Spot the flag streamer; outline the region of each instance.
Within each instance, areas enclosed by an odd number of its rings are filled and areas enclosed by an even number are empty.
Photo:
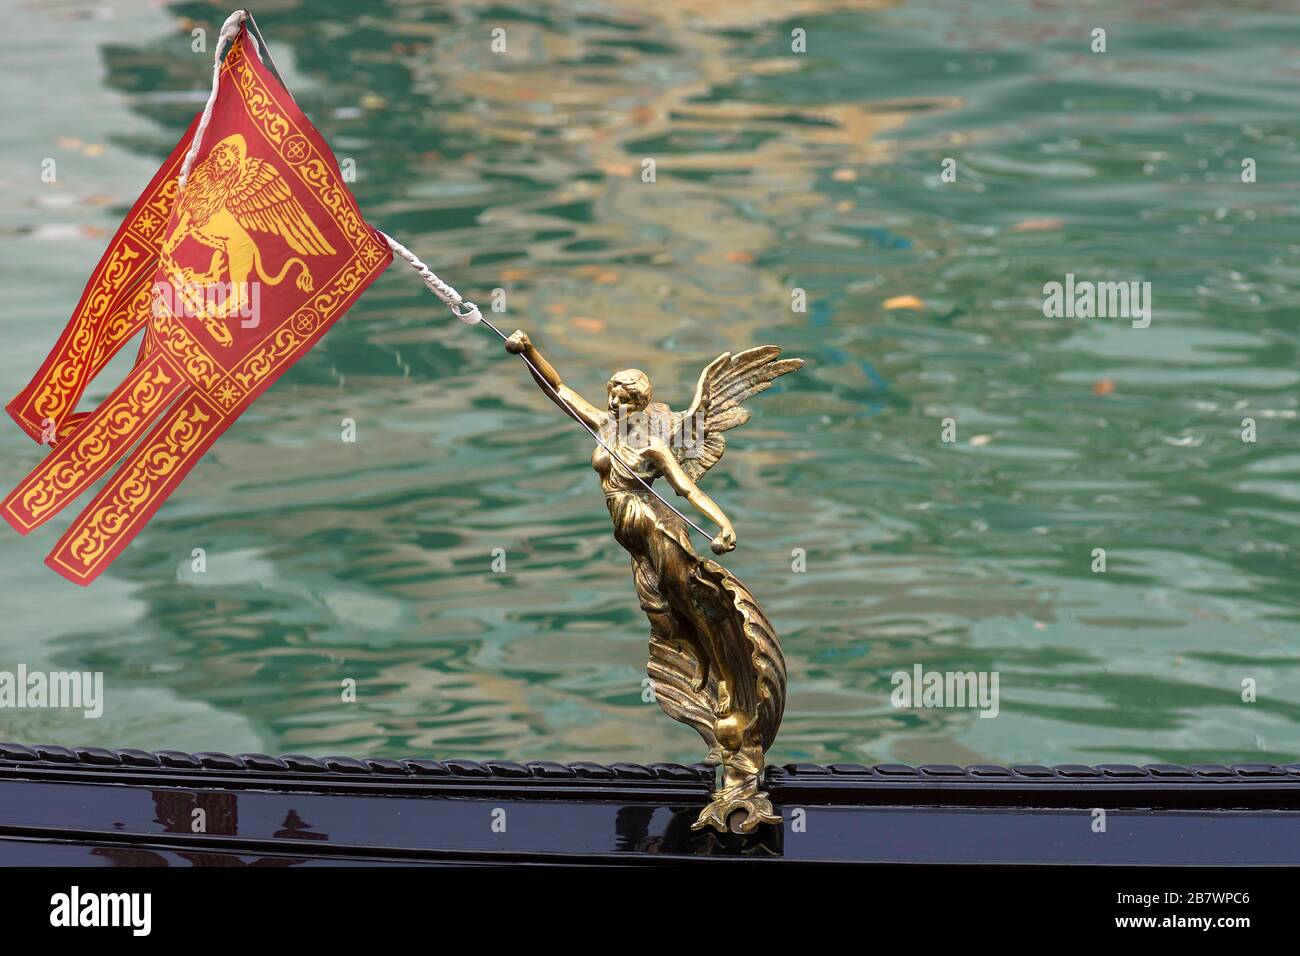
[[[0,516],[23,535],[38,527],[107,475],[107,481],[47,556],[46,564],[75,583],[89,584],[119,555],[222,433],[297,360],[304,356],[394,259],[388,243],[361,215],[330,148],[266,64],[243,11],[228,19],[218,35],[214,92],[168,160],[132,208],[90,280],[72,319],[33,381],[6,407],[28,434],[54,449],[0,504]],[[134,369],[109,397],[88,415],[74,410],[87,384],[121,346],[144,331]]]

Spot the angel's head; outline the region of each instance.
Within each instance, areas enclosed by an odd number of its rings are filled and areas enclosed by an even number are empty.
[[[607,382],[608,406],[611,411],[617,413],[621,407],[634,412],[642,411],[649,405],[652,394],[652,385],[647,375],[639,369],[626,369],[614,374]]]

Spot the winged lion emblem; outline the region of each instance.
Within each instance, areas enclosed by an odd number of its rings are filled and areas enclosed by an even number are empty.
[[[279,170],[268,161],[248,155],[245,137],[236,133],[219,140],[204,160],[196,165],[178,202],[178,222],[162,247],[162,262],[190,313],[199,316],[217,344],[230,347],[234,340],[224,320],[243,312],[250,304],[250,277],[277,286],[296,267],[295,284],[303,291],[313,290],[311,271],[303,256],[332,255],[336,252],[296,198]],[[275,275],[268,273],[264,256],[251,232],[280,236],[294,252]],[[177,262],[173,255],[187,238],[214,250],[206,271],[199,272]],[[228,281],[228,292],[215,302],[202,292],[203,288]]]

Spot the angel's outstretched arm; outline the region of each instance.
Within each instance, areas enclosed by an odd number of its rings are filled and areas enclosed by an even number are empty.
[[[661,468],[664,476],[673,489],[722,530],[711,541],[712,550],[719,554],[732,550],[737,542],[734,528],[726,515],[716,503],[700,489],[694,480],[681,466],[671,448],[666,445],[656,445],[651,448],[652,455]]]
[[[550,399],[565,412],[593,429],[598,429],[604,423],[605,413],[587,401],[579,394],[564,384],[558,373],[536,348],[526,333],[518,329],[507,340],[505,344],[506,351],[524,356],[530,364],[530,373]]]

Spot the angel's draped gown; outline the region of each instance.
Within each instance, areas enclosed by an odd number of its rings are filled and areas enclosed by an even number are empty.
[[[651,623],[648,669],[660,707],[672,718],[695,727],[710,748],[708,762],[722,763],[727,770],[742,771],[734,779],[761,772],[764,751],[771,744],[781,720],[785,693],[785,664],[774,629],[754,597],[736,576],[713,560],[702,558],[693,550],[685,522],[611,461],[609,452],[598,445],[591,461],[600,476],[616,539],[630,555],[640,604]],[[615,423],[609,420],[600,431],[601,438],[648,484],[660,475],[659,466],[640,449],[620,442]]]

